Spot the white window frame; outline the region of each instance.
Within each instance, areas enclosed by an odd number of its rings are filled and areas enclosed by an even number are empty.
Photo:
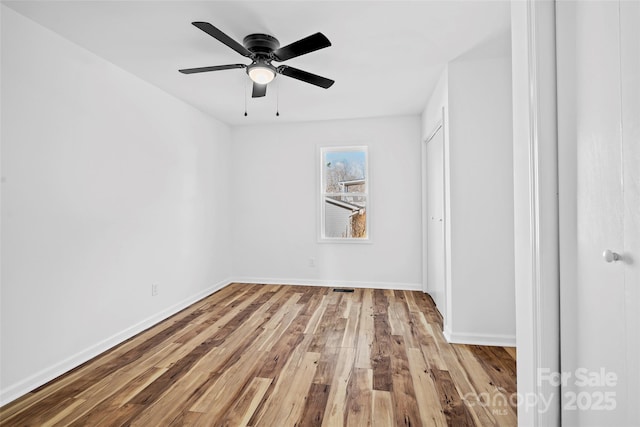
[[[318,160],[318,175],[319,180],[318,189],[318,208],[319,212],[318,231],[318,241],[322,243],[371,243],[370,211],[371,207],[370,192],[369,157],[369,150],[367,145],[349,145],[347,146],[325,146],[319,147]],[[364,172],[364,191],[360,192],[354,192],[349,194],[356,197],[363,197],[365,201],[365,219],[366,237],[327,237],[325,231],[326,222],[325,213],[325,198],[329,196],[336,196],[343,193],[325,192],[325,161],[327,153],[342,152],[355,152],[363,152],[365,157]]]

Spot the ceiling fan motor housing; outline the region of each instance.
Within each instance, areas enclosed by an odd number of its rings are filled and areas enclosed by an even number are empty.
[[[251,34],[247,36],[243,39],[243,44],[246,49],[258,56],[263,56],[272,59],[271,54],[280,47],[279,41],[275,37],[265,34],[261,34]]]

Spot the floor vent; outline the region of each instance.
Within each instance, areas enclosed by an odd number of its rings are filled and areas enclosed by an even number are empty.
[[[333,292],[337,292],[352,293],[354,292],[354,289],[336,288],[335,289],[334,287]]]

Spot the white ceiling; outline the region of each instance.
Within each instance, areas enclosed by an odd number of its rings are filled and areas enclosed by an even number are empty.
[[[6,1],[6,5],[68,39],[207,113],[231,125],[293,121],[304,121],[417,114],[421,112],[445,64],[474,47],[509,33],[510,7],[508,0],[474,1],[258,1],[139,1]],[[337,82],[326,90],[281,75],[269,86],[266,98],[252,99],[249,79],[243,69],[184,75],[176,70],[183,68],[251,62],[193,26],[192,21],[210,22],[239,42],[249,33],[266,33],[277,37],[283,46],[320,30],[333,42],[331,47],[286,61],[288,65],[333,79]],[[248,117],[244,117],[245,87],[248,95]],[[275,116],[277,98],[281,117]]]

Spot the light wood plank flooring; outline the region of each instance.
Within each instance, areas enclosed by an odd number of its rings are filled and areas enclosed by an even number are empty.
[[[515,392],[515,350],[510,348],[447,344],[441,332],[441,319],[431,299],[422,292],[358,289],[349,294],[318,287],[232,284],[72,371],[0,409],[1,426],[267,426],[474,426],[516,426]]]

